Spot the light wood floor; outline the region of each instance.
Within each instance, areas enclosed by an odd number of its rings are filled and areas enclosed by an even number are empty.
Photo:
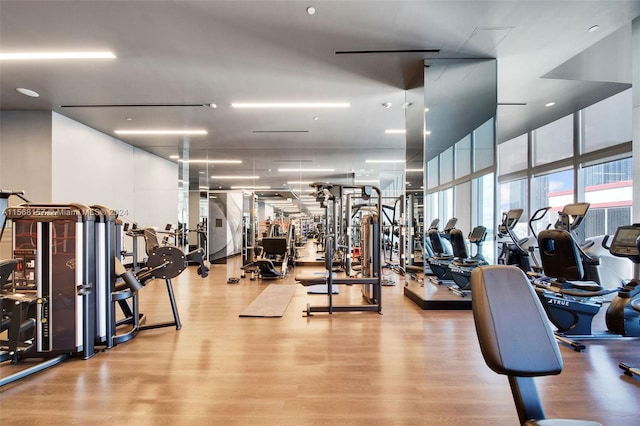
[[[3,425],[85,424],[97,425],[515,425],[518,421],[506,378],[490,371],[482,361],[470,311],[423,311],[403,295],[403,284],[383,288],[383,316],[373,312],[357,313],[318,314],[308,319],[301,315],[307,304],[325,305],[326,295],[307,295],[304,287],[299,286],[283,318],[238,318],[239,313],[270,283],[294,283],[292,276],[284,280],[251,281],[247,278],[234,285],[225,283],[229,276],[239,276],[239,258],[226,265],[213,265],[208,279],[200,279],[192,268],[173,281],[183,327],[143,331],[136,338],[88,360],[74,359],[0,389],[0,420]],[[637,425],[640,411],[640,380],[623,376],[617,366],[621,360],[640,365],[640,341],[591,342],[582,354],[562,347],[565,365],[562,375],[537,380],[548,416],[595,419],[606,425]],[[152,323],[171,318],[164,282],[157,281],[141,290],[141,309]],[[340,297],[360,301],[359,287],[341,287]],[[18,367],[2,363],[0,373],[3,377]]]

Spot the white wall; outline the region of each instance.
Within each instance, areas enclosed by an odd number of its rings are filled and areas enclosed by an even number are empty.
[[[166,223],[177,224],[178,176],[177,164],[138,149],[119,140],[54,112],[52,118],[51,146],[52,156],[51,167],[52,201],[63,203],[75,202],[88,205],[99,204],[115,210],[121,215],[143,227],[150,226],[164,227]]]
[[[51,202],[51,147],[49,142],[51,131],[51,111],[0,111],[0,189],[11,191],[17,191],[24,190],[26,198],[33,201],[46,202]],[[0,243],[0,259],[12,258],[11,249],[11,223],[9,222]],[[8,201],[8,206],[14,206],[23,202],[18,197],[11,197]],[[0,211],[0,228],[4,220],[4,214]]]
[[[0,188],[13,191],[24,190],[27,198],[32,201],[43,202],[50,202],[52,197],[51,168],[51,146],[49,142],[51,137],[51,111],[0,111]],[[20,199],[11,199],[10,204],[19,203]]]

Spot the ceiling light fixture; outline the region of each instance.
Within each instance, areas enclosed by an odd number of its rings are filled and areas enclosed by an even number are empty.
[[[115,130],[114,133],[121,135],[206,135],[209,133],[205,130]]]
[[[230,189],[258,189],[267,190],[272,188],[268,186],[249,186],[243,185],[245,186],[231,186]]]
[[[365,160],[366,163],[406,163],[406,160]]]
[[[387,129],[386,131],[385,129],[385,134],[406,134],[406,130],[404,129]]]
[[[117,57],[112,52],[106,51],[98,51],[96,52],[27,52],[5,53],[0,53],[0,60],[44,60],[67,59],[113,59]]]
[[[170,155],[169,158],[172,159],[179,159],[179,155]]]
[[[268,102],[264,103],[256,102],[250,102],[248,103],[232,103],[232,108],[345,108],[351,105],[347,102]]]
[[[423,169],[417,168],[419,169],[405,169],[405,172],[423,172]]]
[[[183,161],[185,160],[178,160],[181,162],[191,164],[241,164],[243,160],[231,160],[211,159],[195,159],[191,160]]]
[[[317,12],[316,11],[315,7],[311,6],[309,6],[306,10],[307,14],[309,15],[313,15]]]
[[[245,176],[241,176],[221,175],[211,175],[213,176],[209,176],[213,179],[254,179],[256,180],[261,178],[258,176],[248,176],[250,175]]]
[[[290,181],[286,183],[289,185],[307,185],[313,183],[313,181]]]
[[[288,168],[279,168],[278,171],[281,172],[329,172],[333,172],[336,170],[334,169],[304,169],[296,168],[298,169]]]
[[[16,92],[17,91],[22,94],[31,97],[37,97],[41,96],[36,92],[32,90],[25,88],[16,88]]]
[[[411,107],[413,104],[410,102],[405,102],[402,107],[404,109]]]
[[[392,103],[388,102],[384,102],[382,105],[383,107],[388,109],[389,108],[392,106]]]
[[[546,104],[545,103],[545,107],[550,107],[555,105],[555,102],[550,102]]]
[[[588,30],[588,32],[594,32],[598,30],[599,29],[599,25],[596,24],[596,25],[591,26]]]

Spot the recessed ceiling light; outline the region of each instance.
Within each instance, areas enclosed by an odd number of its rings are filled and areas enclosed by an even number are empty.
[[[97,52],[27,52],[5,53],[0,53],[0,60],[44,60],[67,59],[112,59],[117,57],[112,52],[104,51],[99,51]]]
[[[148,130],[115,130],[114,133],[121,135],[205,135],[209,133],[205,130]]]
[[[210,189],[206,186],[199,186],[199,189],[203,190],[207,190]]]
[[[403,108],[405,109],[408,108],[413,105],[411,102],[405,102],[402,107]]]
[[[429,110],[428,106],[427,109],[426,107],[424,111],[426,112],[430,111]]]
[[[213,109],[216,109],[217,108],[217,104],[213,103],[208,104],[209,107]]]
[[[41,96],[36,92],[32,90],[25,88],[16,88],[16,92],[17,91],[22,94],[31,97],[37,97]]]
[[[231,160],[201,159],[194,159],[192,160],[186,160],[188,161],[180,160],[180,161],[185,163],[194,164],[241,164],[243,160]]]
[[[417,168],[419,169],[406,169],[405,172],[423,172],[423,169]]]
[[[132,121],[132,118],[131,117],[127,117],[126,120],[128,121]]]
[[[313,181],[290,181],[286,183],[289,185],[307,185],[313,183]]]
[[[599,29],[599,25],[596,24],[596,25],[591,26],[588,30],[588,32],[594,32],[598,30]]]
[[[222,175],[211,175],[213,176],[209,176],[213,179],[260,179],[260,177],[258,176],[240,176]]]
[[[172,159],[179,159],[179,155],[170,155],[169,158]]]
[[[545,107],[550,107],[555,105],[555,102],[550,102],[546,104],[545,103]]]
[[[232,103],[232,108],[345,108],[351,105],[347,102],[263,102],[265,103],[257,102],[249,102],[247,103]]]
[[[392,106],[392,103],[388,102],[384,102],[382,105],[383,107],[388,109],[389,108]]]
[[[317,12],[316,11],[315,7],[311,6],[309,6],[306,10],[307,14],[309,15],[313,15]]]
[[[318,121],[319,119],[320,118],[316,116],[314,117],[313,118],[314,121]]]
[[[312,172],[310,173],[317,172],[333,172],[336,170],[334,169],[304,169],[296,168],[298,169],[288,168],[279,168],[278,171],[281,172]]]
[[[405,160],[365,160],[366,163],[404,163],[407,161]]]
[[[424,134],[427,135],[431,135],[431,131],[429,130],[425,130]]]
[[[387,129],[386,131],[385,129],[385,134],[405,134],[406,132],[406,130],[404,129]]]
[[[231,186],[230,189],[272,189],[268,186],[250,186],[243,185],[239,186]],[[220,188],[222,188],[221,186]]]

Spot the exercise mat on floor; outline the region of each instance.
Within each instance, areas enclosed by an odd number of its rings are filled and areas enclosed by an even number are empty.
[[[289,303],[295,292],[296,285],[276,284],[270,284],[263,292],[259,294],[257,298],[240,313],[239,317],[282,317],[287,309]]]

